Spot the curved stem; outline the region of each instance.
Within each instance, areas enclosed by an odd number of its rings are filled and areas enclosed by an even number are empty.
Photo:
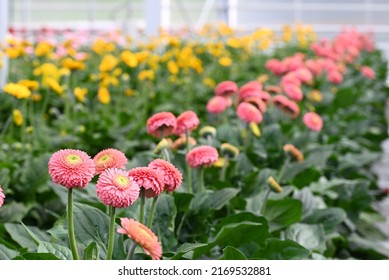
[[[148,221],[147,227],[150,229],[151,229],[154,215],[156,209],[158,198],[160,196],[157,196],[153,198],[153,200],[149,216]]]
[[[200,182],[199,192],[204,192],[204,167],[200,167],[200,180],[199,178]]]
[[[268,199],[271,191],[270,187],[269,189],[267,189],[262,205],[260,210],[259,215],[262,215],[265,210],[267,202]]]
[[[109,233],[108,246],[108,250],[106,259],[109,260],[111,260],[114,246],[115,226],[115,212],[116,208],[111,206],[109,208],[110,224]]]
[[[163,156],[166,161],[170,162],[170,157],[169,152],[167,148],[164,148],[163,151]]]
[[[138,244],[134,241],[133,242],[133,243],[130,248],[128,252],[128,256],[127,258],[128,260],[132,260],[133,258],[134,253],[135,249],[136,248]]]
[[[68,232],[70,245],[74,261],[79,259],[76,242],[74,230],[73,211],[73,188],[69,188],[68,191],[68,209],[67,213],[68,219]]]
[[[140,191],[140,200],[141,198],[140,207],[140,213],[139,222],[143,224],[144,222],[145,206],[145,189],[142,187]]]

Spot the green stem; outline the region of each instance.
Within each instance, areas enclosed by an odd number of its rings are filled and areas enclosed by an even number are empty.
[[[192,174],[191,169],[188,163],[186,163],[187,171],[187,183],[188,193],[191,194],[193,193],[192,188]],[[186,153],[188,153],[190,150],[190,142],[189,144],[190,131],[188,130],[186,130],[186,149],[187,149]]]
[[[164,148],[163,151],[163,156],[166,161],[170,162],[170,157],[169,152],[167,148]]]
[[[222,171],[221,169],[220,177],[220,181],[225,181],[225,177],[227,168],[228,160],[228,156],[225,156],[223,162]]]
[[[67,212],[68,218],[68,230],[69,240],[73,257],[74,260],[78,260],[79,258],[76,242],[74,230],[73,211],[73,188],[69,188],[68,191],[68,214]]]
[[[147,227],[151,229],[154,216],[154,214],[156,209],[158,198],[160,196],[157,196],[153,198],[153,200],[149,216],[148,221]]]
[[[143,186],[140,191],[140,200],[141,198],[140,207],[140,213],[139,222],[143,224],[144,222],[145,206],[145,190]]]
[[[138,244],[137,244],[134,240],[128,252],[128,256],[127,258],[128,260],[132,260],[134,255],[135,248],[136,248]]]
[[[204,167],[200,167],[200,171],[199,169],[200,175],[200,179],[199,179],[200,181],[199,192],[204,192]]]
[[[288,166],[290,162],[290,158],[288,157],[287,157],[279,172],[277,176],[277,180],[276,181],[281,184],[281,181],[283,177],[287,167]]]
[[[109,260],[111,260],[114,246],[115,226],[115,212],[116,208],[111,206],[109,208],[110,224],[109,233],[108,246],[108,250],[106,259]]]
[[[272,189],[268,188],[265,195],[262,205],[260,210],[259,215],[262,215],[264,212],[266,207],[267,201],[271,192],[271,190]]]

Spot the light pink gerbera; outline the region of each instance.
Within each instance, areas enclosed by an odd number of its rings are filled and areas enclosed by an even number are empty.
[[[321,130],[323,126],[323,121],[322,119],[317,113],[313,112],[309,112],[304,115],[303,120],[304,124],[310,129],[317,132]]]
[[[3,192],[3,190],[0,184],[0,206],[1,208],[4,203],[5,197],[5,196]]]
[[[286,103],[290,101],[286,96],[282,95],[278,95],[274,97],[273,96],[272,102],[276,107],[280,108],[284,107]]]
[[[210,166],[217,161],[219,157],[217,151],[214,147],[210,146],[204,145],[203,146],[199,146],[195,148],[188,152],[186,156],[186,160],[191,168],[195,168],[205,166]]]
[[[139,167],[129,170],[128,175],[130,177],[141,187],[142,187],[146,190],[145,194],[147,198],[155,197],[159,195],[163,190],[164,188],[164,184],[163,175],[159,172],[155,170],[148,167]]]
[[[109,168],[115,168],[126,169],[125,165],[126,165],[128,161],[124,153],[120,151],[115,149],[110,148],[108,149],[103,150],[96,155],[93,159],[96,169],[96,174],[99,174],[105,170]]]
[[[147,121],[147,132],[151,135],[155,137],[159,138],[163,136],[164,137],[171,135],[176,127],[177,123],[176,117],[171,113],[169,112],[159,112],[161,113],[157,113],[150,117]]]
[[[261,97],[259,96],[262,89],[262,85],[260,82],[256,81],[252,81],[245,84],[239,89],[238,98],[239,102],[247,98],[252,97]]]
[[[297,85],[292,83],[288,83],[283,86],[283,87],[285,94],[290,98],[295,101],[301,101],[303,98],[303,94],[301,89],[300,86]]]
[[[296,102],[295,102],[291,100],[287,100],[289,101],[285,103],[283,108],[282,109],[287,115],[294,119],[295,118],[300,114],[300,109]]]
[[[327,76],[327,80],[332,83],[335,84],[340,84],[343,80],[343,75],[337,70],[332,70],[328,72]]]
[[[157,237],[149,228],[135,220],[126,218],[121,218],[121,224],[122,228],[118,228],[117,232],[126,235],[141,246],[148,255],[154,260],[159,260],[162,256],[162,247],[160,242],[159,242]]]
[[[206,106],[207,113],[208,112],[214,114],[218,114],[222,113],[228,108],[231,103],[228,99],[222,96],[213,96],[208,102]]]
[[[192,131],[195,129],[199,126],[200,122],[196,113],[192,111],[185,111],[177,117],[177,125],[175,131],[174,129],[174,134],[179,135],[186,133],[187,129],[188,131]]]
[[[261,123],[263,118],[261,113],[255,106],[251,104],[246,102],[241,102],[243,103],[240,103],[237,109],[237,114],[240,119],[244,122],[248,123],[252,123],[253,122],[258,124]]]
[[[91,181],[95,174],[95,166],[94,162],[89,155],[84,152],[79,150],[68,149],[64,149],[58,151],[52,155],[49,161],[48,166],[49,172],[54,183],[59,184],[67,188],[83,188]]]
[[[250,97],[245,100],[245,102],[249,103],[255,106],[261,113],[265,113],[267,108],[266,103],[261,99],[257,97]]]
[[[140,188],[136,182],[132,178],[128,176],[128,172],[124,170],[116,168],[109,168],[102,172],[99,177],[96,185],[96,189],[97,195],[104,204],[110,206],[117,208],[124,208],[129,206],[133,204],[139,195]]]
[[[157,171],[162,174],[163,178],[164,185],[164,190],[171,192],[177,189],[181,184],[183,179],[182,174],[179,169],[178,169],[172,164],[162,159],[156,159],[149,163],[148,167]]]
[[[367,66],[362,66],[360,72],[361,70],[362,75],[369,79],[374,79],[375,77],[375,72],[371,67]]]
[[[231,96],[237,92],[238,88],[237,84],[235,82],[226,80],[228,81],[224,81],[218,84],[215,89],[215,94],[219,96],[227,97]]]

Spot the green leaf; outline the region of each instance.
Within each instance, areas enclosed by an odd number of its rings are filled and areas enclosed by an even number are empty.
[[[104,254],[103,258],[105,257],[106,249],[106,243],[108,238],[109,226],[109,219],[107,215],[100,210],[96,208],[84,204],[74,203],[74,213],[75,229],[76,237],[79,242],[85,246],[88,246],[91,242],[95,241],[102,250]]]
[[[97,260],[99,259],[98,254],[98,247],[96,242],[92,242],[84,249],[83,260]]]
[[[247,260],[247,259],[242,252],[235,248],[231,246],[228,246],[223,249],[223,254],[221,258],[219,259],[224,260]]]
[[[263,237],[265,238],[269,235],[268,231],[268,227],[267,220],[262,216],[258,216],[252,213],[248,212],[241,212],[239,213],[230,215],[224,218],[220,219],[219,223],[215,226],[216,231],[220,231],[223,226],[230,224],[235,224],[241,222],[250,222],[259,223],[264,225],[262,233],[263,233]]]
[[[326,248],[325,239],[325,234],[322,225],[313,225],[298,223],[289,227],[286,231],[285,237],[298,243],[307,249],[311,251],[324,252]]]
[[[310,215],[304,219],[304,223],[311,224],[322,224],[325,232],[327,234],[332,232],[336,230],[336,227],[346,219],[347,215],[347,213],[341,208],[327,208],[325,209],[318,209],[316,210]]]
[[[18,257],[13,259],[24,260],[60,260],[59,258],[54,255],[50,253],[25,253]]]
[[[5,245],[1,244],[0,245],[0,260],[8,260],[12,259],[18,255],[19,255],[19,252],[8,248]]]
[[[68,248],[64,246],[47,242],[41,241],[40,243],[39,241],[38,251],[36,252],[41,253],[50,253],[54,255],[59,259],[64,260],[71,260],[73,259],[71,250]]]
[[[303,189],[294,193],[294,198],[301,200],[303,208],[303,218],[311,214],[318,206],[318,202],[317,200],[309,188],[303,188]]]
[[[196,249],[207,248],[208,246],[208,244],[200,243],[184,243],[177,249],[176,254],[170,259],[173,260],[178,260],[182,258],[182,256],[186,254],[187,253],[195,251]]]
[[[18,243],[21,247],[29,249],[34,249],[38,246],[37,245],[33,239],[32,240],[31,236],[21,224],[17,224],[7,223],[4,226],[7,231],[13,240]],[[28,227],[27,227],[32,234],[39,240],[45,241],[49,241],[50,237],[44,232],[35,227],[30,226]]]
[[[309,251],[305,248],[299,244],[291,240],[282,240],[274,238],[267,239],[266,246],[259,251],[254,257],[257,259],[280,260],[296,260],[307,259],[309,256]]]
[[[11,222],[18,222],[22,220],[27,214],[29,211],[29,207],[26,206],[22,203],[20,203],[12,201],[13,202],[8,202],[4,205],[2,207],[0,213],[0,223]]]
[[[270,223],[270,227],[271,231],[275,231],[286,227],[296,222],[300,221],[302,213],[302,204],[300,200],[293,199],[289,198],[285,198],[281,200],[268,200],[263,216],[267,218]]]
[[[25,225],[22,221],[21,224],[31,238],[36,245],[39,245],[40,241],[40,239]]]
[[[191,201],[190,210],[196,213],[207,212],[210,210],[219,210],[224,206],[234,197],[239,193],[239,189],[227,188],[214,192],[212,191],[204,192],[196,194],[195,198]]]

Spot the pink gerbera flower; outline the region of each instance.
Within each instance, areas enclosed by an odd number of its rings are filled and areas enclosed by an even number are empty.
[[[297,117],[300,113],[300,109],[296,102],[289,100],[285,103],[283,108],[282,110],[293,119]]]
[[[251,123],[253,122],[259,124],[257,123],[261,123],[263,118],[261,113],[255,106],[251,104],[246,102],[241,102],[243,103],[240,103],[237,109],[237,114],[239,118],[243,121],[247,123]]]
[[[105,170],[109,168],[118,168],[125,169],[125,165],[126,165],[128,161],[124,153],[120,151],[115,149],[110,148],[102,151],[97,154],[93,159],[94,162],[96,167],[96,174],[99,174]]]
[[[50,159],[48,164],[49,172],[54,183],[59,184],[67,188],[83,188],[91,181],[95,174],[95,166],[94,162],[89,155],[84,152],[79,150],[67,149],[63,149],[53,154]]]
[[[317,132],[321,130],[323,126],[323,121],[322,119],[317,113],[313,112],[309,112],[304,115],[303,120],[304,124],[310,129]]]
[[[238,87],[236,83],[232,81],[223,81],[216,86],[215,90],[215,94],[219,96],[228,97],[236,93],[238,89]]]
[[[239,89],[238,98],[239,102],[242,101],[247,98],[252,97],[260,97],[260,93],[262,90],[262,85],[260,82],[256,81],[252,81],[245,84]]]
[[[163,136],[164,137],[171,135],[176,127],[177,123],[176,117],[171,113],[169,112],[161,112],[155,114],[147,120],[147,132],[151,135],[155,137],[159,138]]]
[[[204,145],[203,146],[199,146],[191,150],[186,156],[186,160],[191,168],[195,168],[205,166],[210,166],[217,161],[219,157],[217,151],[214,147],[210,146]]]
[[[375,77],[375,73],[373,69],[371,67],[367,66],[363,66],[362,65],[361,70],[362,75],[369,79],[374,79]]]
[[[149,163],[148,167],[157,171],[162,174],[165,187],[164,190],[171,192],[175,190],[181,185],[183,177],[182,178],[182,173],[172,164],[162,159],[157,159]]]
[[[300,86],[297,85],[292,83],[288,83],[283,86],[283,87],[285,94],[290,98],[295,101],[301,101],[303,98],[303,94],[301,89]]]
[[[228,99],[222,96],[213,96],[208,102],[206,106],[206,110],[210,113],[214,114],[218,114],[222,113],[228,108],[231,103],[232,102]]]
[[[186,130],[191,131],[195,129],[199,126],[200,122],[196,113],[192,111],[185,111],[177,117],[177,124],[176,128],[174,132],[176,135],[180,135],[186,133]]]
[[[162,247],[157,237],[149,228],[135,220],[126,218],[121,218],[121,226],[123,227],[118,229],[117,232],[126,235],[141,246],[148,255],[154,260],[159,260],[162,256]]]
[[[130,170],[129,169],[128,176],[130,177],[141,187],[142,187],[146,190],[145,194],[147,198],[155,197],[159,195],[163,190],[164,188],[164,184],[163,175],[159,172],[155,170],[148,167],[137,167],[139,168],[134,168]]]
[[[5,196],[3,192],[3,190],[0,184],[0,206],[1,208],[4,203],[5,197]]]
[[[100,175],[96,185],[96,189],[97,195],[104,204],[110,206],[117,208],[124,208],[129,206],[133,204],[138,197],[140,188],[136,182],[132,178],[128,176],[128,173],[124,170],[116,168],[109,168],[102,172]]]
[[[257,97],[250,97],[245,100],[245,102],[249,103],[255,106],[261,113],[265,113],[267,108],[266,105],[266,103],[261,99]]]

